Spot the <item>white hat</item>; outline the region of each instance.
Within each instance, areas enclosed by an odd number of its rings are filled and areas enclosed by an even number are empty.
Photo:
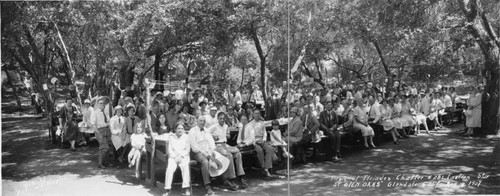
[[[119,105],[117,105],[114,109],[115,114],[117,110],[122,109],[123,111],[123,107]]]
[[[218,109],[214,106],[215,107],[211,107],[210,110],[216,110]]]
[[[228,169],[229,163],[230,162],[229,159],[218,152],[216,151],[214,151],[214,155],[216,155],[210,159],[209,162],[209,173],[211,177],[216,177],[221,175]]]
[[[84,102],[84,104],[91,104],[91,101],[89,99],[85,99]]]

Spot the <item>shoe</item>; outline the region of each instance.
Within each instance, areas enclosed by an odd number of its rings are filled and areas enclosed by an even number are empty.
[[[107,167],[113,167],[115,165],[111,163],[109,163],[108,162]]]
[[[70,148],[70,151],[76,151],[76,148]]]
[[[398,145],[398,141],[394,141],[394,144],[397,145]]]
[[[211,189],[210,185],[208,185],[206,186],[207,194],[208,195],[214,195],[215,194],[213,190]]]
[[[272,177],[272,176],[268,170],[264,169],[263,172],[263,174],[267,177]]]
[[[338,157],[336,156],[335,156],[332,158],[326,159],[331,162],[338,163],[340,161]]]
[[[168,190],[161,196],[168,196],[170,194],[170,190]]]
[[[235,191],[237,190],[237,188],[233,183],[228,180],[226,180],[223,184],[224,188],[227,188],[228,190]]]
[[[376,149],[376,146],[374,144],[370,144],[370,147],[374,149]]]
[[[248,184],[245,182],[247,181],[242,178],[244,177],[240,177],[238,181],[240,185],[239,186],[240,189],[244,189],[248,188]]]
[[[100,165],[99,163],[98,168],[102,169],[106,169],[106,166],[105,166],[101,164]]]
[[[191,192],[189,188],[186,188],[185,191],[184,195],[189,196],[191,196]]]
[[[340,158],[338,159],[342,158],[342,156],[340,152],[337,152],[335,153],[336,157]]]

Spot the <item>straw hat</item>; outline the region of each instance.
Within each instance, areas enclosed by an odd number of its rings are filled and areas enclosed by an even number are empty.
[[[209,173],[211,177],[216,177],[221,175],[228,169],[229,163],[230,162],[228,158],[219,153],[219,152],[216,151],[214,152],[215,156],[210,159],[209,162]]]

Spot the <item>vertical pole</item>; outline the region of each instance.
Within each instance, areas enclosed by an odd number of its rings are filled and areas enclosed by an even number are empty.
[[[290,26],[289,28],[290,22],[290,18],[289,1],[287,1],[287,51],[287,90],[289,94],[290,92]],[[288,196],[292,195],[291,194],[290,177],[290,159],[288,155],[287,160],[287,184]],[[290,151],[290,138],[289,134],[287,134],[287,149],[289,153]],[[290,118],[290,103],[288,103],[287,111],[288,115],[288,118]],[[287,128],[287,133],[291,133],[290,132],[290,119]]]

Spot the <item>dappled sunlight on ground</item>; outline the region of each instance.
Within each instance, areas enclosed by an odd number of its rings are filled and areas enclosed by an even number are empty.
[[[342,163],[314,162],[294,166],[290,173],[291,195],[396,195],[419,194],[477,194],[500,193],[500,173],[498,167],[498,138],[463,138],[450,129],[439,130],[439,134],[428,135],[424,133],[407,139],[396,145],[387,140],[375,149],[365,151],[355,148],[344,150]],[[102,170],[96,168],[98,147],[94,141],[89,147],[80,148],[75,153],[66,148],[62,149],[49,143],[45,120],[27,118],[30,122],[25,124],[25,119],[6,119],[2,124],[3,148],[2,157],[3,195],[54,195],[54,193],[74,193],[78,195],[96,194],[101,195],[159,195],[163,192],[164,165],[159,166],[156,172],[158,187],[147,186],[145,181],[136,179],[132,168],[110,168]],[[223,189],[215,185],[214,190],[219,195],[287,195],[288,187],[285,169],[276,172],[286,178],[265,178],[258,170],[246,170],[247,183],[251,186],[247,189],[234,192]],[[198,176],[194,181],[194,195],[202,195],[204,191]],[[400,175],[421,175],[423,179],[406,180],[396,179]],[[180,179],[174,179],[173,194],[181,194]],[[480,183],[477,175],[483,175]]]

